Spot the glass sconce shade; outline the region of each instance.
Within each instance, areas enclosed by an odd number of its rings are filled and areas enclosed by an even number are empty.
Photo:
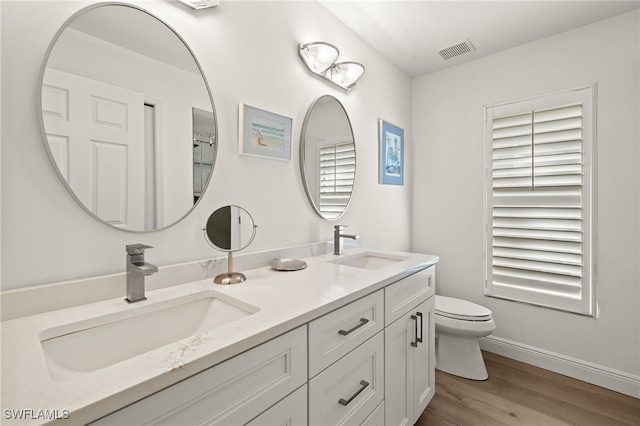
[[[298,47],[299,56],[311,72],[333,83],[346,90],[350,90],[364,73],[365,69],[362,64],[355,62],[336,62],[339,56],[339,52],[337,48],[329,43],[321,42],[312,42],[304,44],[300,43]]]
[[[192,8],[197,10],[220,6],[219,5],[221,0],[177,0],[184,4]]]
[[[306,65],[311,71],[318,74],[322,74],[328,70],[334,63],[338,59],[339,53],[338,49],[334,46],[330,44],[322,42],[310,42],[312,43],[300,44],[299,47],[299,54]]]
[[[326,77],[334,83],[345,89],[349,89],[354,86],[358,79],[363,75],[365,70],[362,64],[354,62],[343,62],[335,64],[327,70]]]

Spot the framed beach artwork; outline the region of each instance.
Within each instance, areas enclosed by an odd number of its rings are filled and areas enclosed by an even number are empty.
[[[238,142],[240,155],[245,155],[258,156],[282,160],[291,160],[291,150],[292,118],[240,103],[239,110],[239,138]]]
[[[403,185],[404,171],[404,130],[383,120],[379,120],[379,184]]]

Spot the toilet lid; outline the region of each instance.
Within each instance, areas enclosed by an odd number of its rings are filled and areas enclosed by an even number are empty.
[[[487,321],[491,319],[492,311],[480,305],[465,300],[443,296],[435,295],[435,310],[437,315],[439,315],[455,319],[474,321]]]

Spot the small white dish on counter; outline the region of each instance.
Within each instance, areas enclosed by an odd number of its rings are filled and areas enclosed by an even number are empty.
[[[307,264],[304,260],[294,259],[278,258],[273,260],[270,264],[271,267],[277,270],[282,271],[296,271],[304,269],[307,267]]]

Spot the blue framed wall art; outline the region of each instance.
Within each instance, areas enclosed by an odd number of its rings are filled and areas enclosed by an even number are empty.
[[[379,120],[379,162],[379,184],[403,185],[404,181],[404,130],[383,120]]]

